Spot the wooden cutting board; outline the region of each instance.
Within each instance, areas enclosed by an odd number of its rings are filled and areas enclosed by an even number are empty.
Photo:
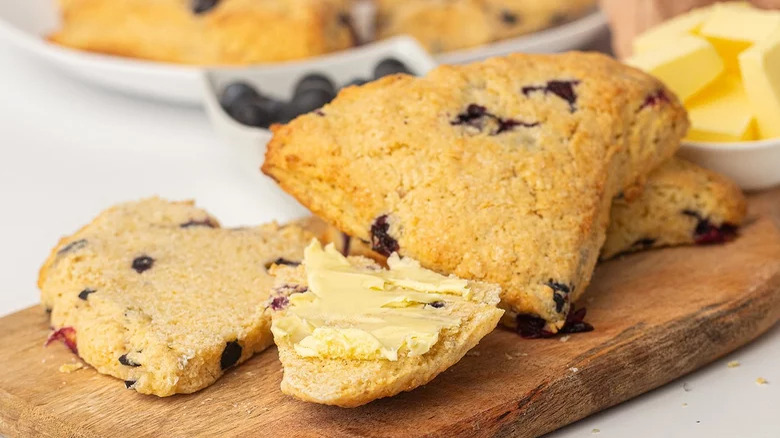
[[[284,396],[279,390],[282,369],[272,348],[226,374],[214,385],[196,394],[162,399],[126,390],[122,381],[97,374],[91,367],[68,374],[57,370],[74,357],[61,343],[43,348],[48,331],[46,314],[37,306],[0,319],[0,432],[11,437],[137,437],[278,437],[365,436],[370,437],[453,436],[538,436],[657,387],[712,361],[759,336],[780,319],[780,190],[752,197],[750,220],[736,241],[722,246],[665,249],[629,256],[599,266],[593,282],[581,304],[588,308],[588,319],[597,329],[590,333],[572,335],[567,339],[524,340],[509,331],[498,330],[484,339],[471,354],[423,388],[352,410],[308,404]]]

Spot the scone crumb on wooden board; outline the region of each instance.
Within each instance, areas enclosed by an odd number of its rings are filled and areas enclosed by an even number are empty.
[[[86,367],[84,363],[80,362],[70,362],[72,363],[67,363],[60,365],[59,370],[59,372],[68,374],[77,371]]]

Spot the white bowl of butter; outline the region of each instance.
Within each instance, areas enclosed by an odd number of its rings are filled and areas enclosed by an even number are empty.
[[[694,10],[664,23],[637,37],[634,42],[634,55],[625,61],[658,77],[682,100],[689,113],[691,128],[682,146],[681,155],[732,178],[745,190],[760,190],[780,184],[780,12],[757,9],[744,2],[729,2]]]

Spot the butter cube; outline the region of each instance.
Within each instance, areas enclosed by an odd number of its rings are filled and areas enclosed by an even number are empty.
[[[724,75],[692,98],[687,104],[691,126],[686,138],[696,141],[719,142],[733,142],[755,140],[757,136],[756,122],[751,105],[746,95],[739,77],[735,75]]]
[[[714,5],[711,14],[702,25],[700,31],[701,35],[706,37],[714,46],[725,62],[727,70],[734,72],[739,72],[738,58],[739,54],[754,44],[767,38],[776,30],[780,28],[780,12],[763,10],[751,7],[744,7],[732,6],[728,3]]]
[[[760,138],[771,138],[780,137],[780,29],[769,37],[744,52],[739,56],[739,60],[745,91],[756,115]]]
[[[635,55],[628,59],[626,63],[641,69],[655,76],[665,83],[681,100],[685,101],[711,83],[724,72],[724,64],[713,45],[703,38],[692,36],[684,36],[676,39],[673,45],[661,47],[647,52]]]
[[[696,33],[700,28],[711,13],[711,8],[700,8],[678,16],[652,28],[634,39],[633,44],[634,54],[640,54],[660,47],[673,45],[679,37]]]

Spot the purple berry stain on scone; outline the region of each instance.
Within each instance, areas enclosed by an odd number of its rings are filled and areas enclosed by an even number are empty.
[[[578,80],[552,80],[541,86],[527,86],[522,88],[522,92],[526,97],[535,92],[542,92],[546,94],[550,93],[566,101],[569,105],[572,113],[576,111],[577,94],[573,88],[581,82]]]
[[[238,341],[230,341],[232,342],[227,342],[224,350],[221,356],[220,365],[222,370],[228,369],[237,363],[241,356],[242,352],[242,348]]]
[[[573,306],[570,312],[567,316],[566,322],[560,332],[568,334],[589,332],[594,330],[594,327],[590,324],[584,321],[587,312],[586,308],[582,308],[575,310]]]
[[[521,314],[516,317],[517,333],[522,337],[526,339],[534,339],[555,337],[555,334],[544,329],[546,323],[544,319],[531,315],[525,315]],[[582,333],[593,331],[594,327],[590,324],[584,321],[587,312],[585,308],[575,310],[573,305],[571,310],[567,316],[564,326],[557,333],[566,334]]]
[[[371,233],[371,238],[372,250],[385,256],[389,256],[394,252],[398,251],[400,247],[397,241],[389,235],[389,230],[390,226],[387,215],[383,215],[376,218],[370,229]]]
[[[132,268],[139,274],[151,269],[153,265],[155,260],[147,255],[143,255],[138,257],[133,260],[132,264]]]
[[[49,345],[55,341],[62,341],[73,353],[78,355],[78,350],[76,340],[76,330],[72,327],[64,327],[52,332],[47,339],[45,346]]]
[[[669,97],[668,97],[663,89],[660,89],[655,92],[647,96],[639,108],[638,111],[642,110],[649,107],[653,107],[662,103],[670,103]]]
[[[82,300],[87,301],[89,295],[96,292],[96,290],[88,288],[83,289],[78,295],[78,298]]]
[[[66,245],[57,252],[58,255],[61,255],[79,250],[84,248],[87,244],[87,239],[81,239],[72,242]]]
[[[726,243],[735,239],[737,234],[737,226],[728,223],[718,226],[711,223],[709,219],[704,217],[696,211],[690,210],[684,210],[682,213],[697,219],[697,223],[693,233],[693,237],[696,244],[702,245]]]
[[[220,0],[192,0],[191,6],[193,13],[198,14],[202,14],[209,11],[215,7],[216,7]]]
[[[279,311],[285,309],[289,304],[289,300],[288,296],[284,295],[280,295],[272,298],[269,305],[270,308],[275,311]]]
[[[516,127],[522,127],[529,128],[539,126],[539,122],[526,122],[513,119],[505,119],[497,116],[488,111],[484,106],[473,104],[469,104],[465,111],[457,115],[456,119],[449,123],[454,126],[467,126],[475,128],[481,131],[485,130],[486,126],[490,121],[494,122],[494,129],[489,135],[496,135],[513,130]]]
[[[275,311],[279,311],[285,309],[289,304],[289,296],[298,293],[302,293],[308,291],[308,287],[301,285],[294,285],[284,284],[286,285],[279,286],[273,289],[271,298],[268,303],[268,307]]]
[[[135,362],[127,357],[127,354],[122,354],[118,359],[119,363],[125,366],[132,367],[139,367],[142,365],[136,362]]]
[[[201,220],[196,220],[192,219],[187,222],[180,225],[181,228],[202,227],[217,228],[217,225],[212,219],[209,218]]]

